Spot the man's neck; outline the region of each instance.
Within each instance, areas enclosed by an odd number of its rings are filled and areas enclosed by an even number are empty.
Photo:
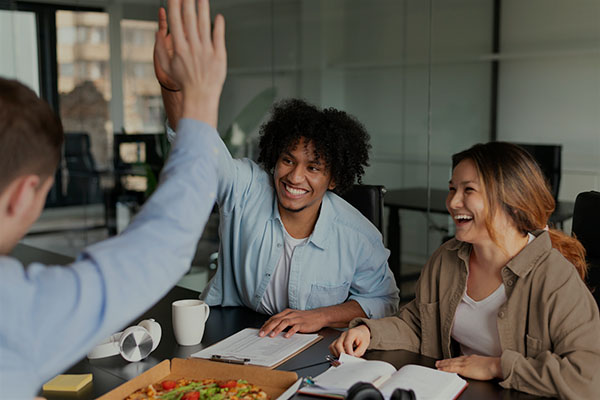
[[[310,236],[314,229],[320,212],[320,204],[316,207],[307,208],[298,212],[289,211],[285,209],[278,203],[278,208],[282,222],[286,230],[293,238],[300,239]]]

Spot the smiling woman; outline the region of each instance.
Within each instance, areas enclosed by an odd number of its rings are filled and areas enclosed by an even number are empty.
[[[398,316],[378,320],[356,319],[351,322],[351,328],[330,346],[335,355],[344,352],[360,356],[368,349],[406,349],[439,359],[436,368],[479,380],[500,379],[501,386],[543,396],[566,398],[596,398],[600,388],[600,344],[597,339],[600,323],[598,308],[584,282],[586,270],[583,247],[577,240],[547,227],[548,219],[554,209],[554,200],[536,163],[526,151],[516,145],[500,142],[476,145],[453,156],[453,172],[446,204],[456,226],[456,237],[441,246],[430,258],[419,279],[416,299],[399,311]]]

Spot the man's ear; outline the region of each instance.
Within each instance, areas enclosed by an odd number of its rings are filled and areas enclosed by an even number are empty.
[[[38,191],[40,183],[40,177],[37,175],[30,174],[32,175],[25,175],[18,178],[9,186],[10,194],[9,200],[7,206],[7,214],[12,217],[24,214],[28,212],[36,200],[36,195],[40,195]]]
[[[333,179],[331,179],[329,184],[328,189],[332,191],[335,189],[336,185]]]

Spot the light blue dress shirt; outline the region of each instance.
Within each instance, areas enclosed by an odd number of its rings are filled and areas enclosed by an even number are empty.
[[[31,264],[26,268],[13,257],[0,256],[0,399],[34,398],[42,384],[86,355],[93,346],[126,325],[166,294],[176,283],[189,267],[197,242],[213,206],[216,190],[216,154],[220,148],[218,133],[208,125],[194,120],[184,119],[179,124],[178,136],[161,176],[161,184],[126,230],[118,236],[96,244],[86,249],[71,266],[65,267]]]
[[[389,251],[384,247],[381,234],[374,225],[352,206],[334,193],[327,191],[323,199],[318,219],[313,232],[306,243],[295,248],[291,262],[288,289],[289,308],[304,310],[340,304],[348,300],[356,300],[369,318],[379,318],[394,314],[397,310],[399,298],[396,283],[387,262]],[[283,251],[284,241],[284,229],[279,213],[271,176],[257,164],[247,159],[233,159],[222,141],[218,157],[218,182],[217,201],[220,213],[220,242],[218,271],[200,296],[210,305],[237,306],[243,305],[258,311],[262,298]]]

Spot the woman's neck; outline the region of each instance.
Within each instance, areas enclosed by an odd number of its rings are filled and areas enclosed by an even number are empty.
[[[499,235],[498,239],[500,246],[489,239],[482,243],[473,244],[473,250],[472,257],[474,257],[477,265],[481,268],[489,269],[494,271],[499,270],[504,266],[522,250],[528,244],[528,236],[521,233],[514,228],[504,230],[503,234]]]

